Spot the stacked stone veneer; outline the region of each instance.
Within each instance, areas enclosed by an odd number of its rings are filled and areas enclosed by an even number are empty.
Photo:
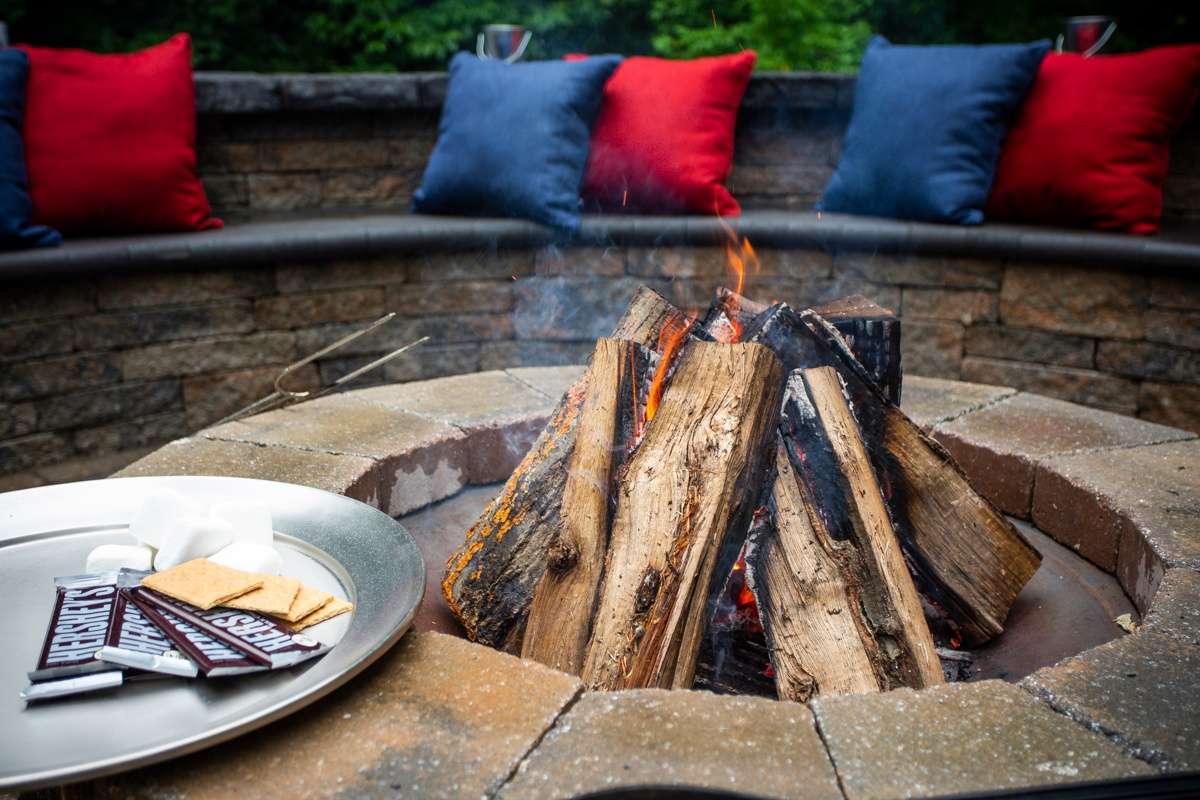
[[[552,248],[396,256],[370,260],[80,277],[69,280],[5,286],[0,301],[0,487],[10,488],[104,474],[157,444],[195,431],[267,392],[280,368],[390,310],[399,315],[387,328],[294,375],[291,385],[302,390],[329,381],[393,347],[424,334],[434,341],[386,366],[373,381],[400,381],[505,367],[578,363],[586,359],[595,337],[606,335],[637,286],[646,282],[683,307],[702,307],[727,274],[722,252],[714,247],[629,247],[562,249]],[[1002,384],[1200,431],[1200,280],[1110,267],[763,249],[759,274],[750,275],[749,295],[804,305],[859,291],[903,315],[904,369],[911,374]]]
[[[215,209],[234,217],[281,211],[357,208],[407,209],[434,141],[445,89],[444,73],[392,75],[269,75],[202,73],[197,74],[200,170]],[[756,73],[740,107],[730,188],[745,207],[809,210],[821,194],[836,165],[853,100],[855,78],[825,73]],[[1169,220],[1200,221],[1200,113],[1195,113],[1173,141],[1171,168],[1165,191],[1165,217]]]
[[[595,337],[605,334],[638,283],[650,283],[683,306],[703,306],[726,270],[719,248],[615,247],[407,254],[364,260],[88,275],[0,285],[0,490],[105,474],[154,445],[196,430],[267,392],[280,367],[389,310],[401,315],[388,329],[293,376],[294,388],[312,388],[409,339],[428,333],[435,341],[377,374],[376,380],[404,380],[509,366],[575,363],[585,359]],[[1004,384],[1200,431],[1200,279],[1188,271],[1146,272],[1137,263],[1105,266],[761,248],[762,271],[750,277],[749,295],[802,305],[860,291],[904,316],[905,368],[910,373]],[[201,74],[197,76],[201,173],[215,207],[232,220],[282,213],[317,216],[363,209],[405,211],[433,142],[445,84],[444,74],[374,76]],[[835,166],[854,90],[851,78],[808,74],[760,74],[752,80],[740,113],[732,187],[746,207],[809,209]],[[1200,219],[1200,115],[1195,115],[1175,141],[1166,214],[1173,221]]]

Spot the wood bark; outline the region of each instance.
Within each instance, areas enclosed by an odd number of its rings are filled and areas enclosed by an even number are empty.
[[[600,339],[591,358],[584,397],[561,503],[559,532],[548,548],[546,569],[534,592],[522,644],[521,656],[576,675],[581,672],[608,543],[610,499],[614,473],[620,467],[632,441],[634,427],[641,421],[638,397],[645,365],[644,349],[627,340]]]
[[[559,527],[561,504],[587,382],[586,373],[562,398],[545,429],[499,493],[467,533],[464,543],[447,561],[442,586],[444,598],[471,640],[518,653],[525,619],[535,589],[546,567],[546,552]],[[653,291],[642,286],[616,327],[614,337],[655,348],[664,325],[683,316],[681,312]]]
[[[888,402],[835,328],[813,312],[796,312],[782,303],[757,317],[746,337],[771,347],[788,371],[819,366],[835,367],[858,417],[864,443],[920,589],[930,601],[941,607],[967,644],[981,644],[999,634],[1012,602],[1040,564],[1040,555],[996,508],[974,491],[948,454],[893,404]]]
[[[920,688],[942,682],[942,671],[925,616],[858,427],[835,369],[823,367],[791,373],[781,426],[787,459],[781,458],[772,497],[775,543],[755,555],[755,572],[765,577],[765,605],[760,610],[769,639],[773,643],[780,696],[803,700],[810,693],[852,693],[904,687]]]
[[[723,345],[696,341],[684,351],[658,411],[619,480],[607,562],[582,675],[586,684],[595,689],[691,687],[701,637],[712,611],[708,601],[731,568],[750,521],[778,418],[782,380],[779,362],[766,348],[752,344]]]

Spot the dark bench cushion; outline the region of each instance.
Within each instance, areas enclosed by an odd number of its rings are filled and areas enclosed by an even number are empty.
[[[59,277],[87,273],[242,265],[368,256],[415,251],[534,247],[550,243],[592,245],[709,245],[723,243],[728,236],[717,219],[709,217],[585,216],[577,237],[568,239],[546,227],[518,220],[396,215],[378,215],[243,223],[210,232],[72,240],[58,248],[0,254],[0,278]],[[1171,236],[1143,237],[995,224],[967,227],[806,212],[756,211],[731,220],[738,231],[760,247],[899,253],[1013,259],[1188,272],[1200,270],[1200,240],[1192,231]]]

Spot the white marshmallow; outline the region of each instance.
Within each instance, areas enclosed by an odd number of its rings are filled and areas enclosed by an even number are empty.
[[[196,501],[170,490],[159,490],[147,496],[141,507],[129,525],[129,531],[139,542],[154,548],[161,548],[166,534],[175,529],[181,516],[203,516],[204,510]]]
[[[125,568],[142,571],[150,571],[154,554],[150,547],[141,544],[131,545],[105,544],[97,547],[88,554],[86,562],[85,573],[99,573]]]
[[[165,570],[194,559],[211,556],[233,541],[233,528],[228,522],[209,516],[184,516],[175,519],[172,525],[161,538],[161,544],[155,556],[154,565],[156,570]]]
[[[222,502],[213,507],[212,515],[229,523],[234,529],[234,542],[241,542],[268,547],[273,547],[273,522],[269,508],[264,504],[252,502]]]
[[[275,548],[243,542],[236,542],[225,547],[210,557],[209,560],[231,568],[249,572],[277,575],[282,573],[282,558]]]

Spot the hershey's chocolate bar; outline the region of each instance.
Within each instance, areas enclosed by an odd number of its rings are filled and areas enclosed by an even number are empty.
[[[108,668],[108,671],[92,674],[33,683],[20,692],[20,697],[27,703],[58,698],[83,693],[118,687],[122,685],[124,678],[122,671]]]
[[[219,607],[205,611],[156,593],[143,587],[130,590],[134,600],[144,610],[149,606],[176,617],[214,638],[245,654],[256,662],[271,669],[289,667],[325,653],[330,647],[306,635],[293,632],[290,628],[263,615],[253,612]]]
[[[119,572],[112,572],[55,578],[56,598],[42,651],[35,669],[28,673],[29,680],[35,681],[89,674],[113,669],[113,667],[95,659],[95,653],[106,644],[115,616],[115,607],[118,594]]]
[[[113,666],[129,668],[135,671],[131,678],[138,672],[158,673],[183,677],[196,677],[198,669],[195,663],[179,652],[174,642],[131,601],[128,588],[120,588],[116,602],[115,616],[106,645],[97,652],[95,657]]]
[[[205,677],[219,677],[264,671],[270,667],[256,661],[244,653],[209,635],[192,624],[147,600],[145,596],[151,594],[148,590],[138,589],[130,592],[130,598],[135,606],[149,619],[155,623],[198,667]]]

